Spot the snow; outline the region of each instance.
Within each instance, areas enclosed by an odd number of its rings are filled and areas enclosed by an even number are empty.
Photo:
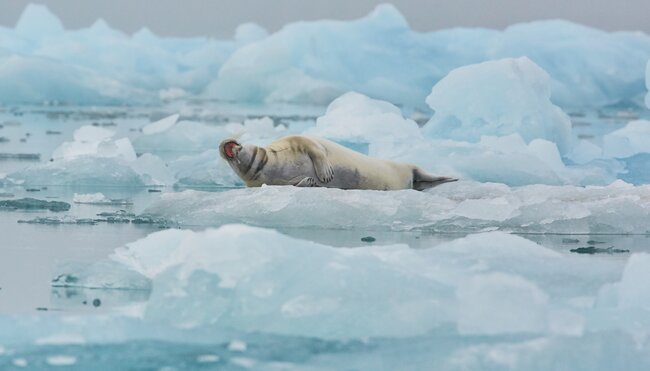
[[[507,231],[545,233],[647,233],[650,229],[650,209],[649,186],[635,187],[620,181],[604,187],[549,186],[539,185],[512,188],[502,184],[462,182],[440,186],[425,192],[409,191],[382,192],[378,191],[347,191],[335,189],[306,189],[290,187],[268,187],[232,190],[216,193],[190,191],[162,195],[160,199],[147,208],[144,212],[186,226],[214,226],[238,222],[264,227],[336,229],[423,230],[443,232],[467,232],[496,229]]]
[[[550,78],[546,72],[526,57],[515,59],[506,59],[462,67],[452,71],[435,85],[425,101],[435,113],[423,130],[428,136],[473,142],[479,141],[482,136],[503,136],[518,133],[527,143],[539,138],[555,143],[563,154],[568,150],[571,131],[571,123],[569,117],[558,107],[551,103]]]

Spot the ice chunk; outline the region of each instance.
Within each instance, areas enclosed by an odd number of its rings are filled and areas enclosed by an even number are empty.
[[[75,193],[73,197],[73,202],[78,203],[84,203],[88,204],[103,203],[109,200],[105,195],[101,193],[85,194],[79,194]]]
[[[174,175],[168,164],[159,157],[149,153],[145,153],[132,162],[127,163],[141,178],[146,185],[172,185],[175,181]]]
[[[179,114],[174,114],[157,121],[149,124],[142,128],[143,134],[148,135],[157,133],[165,131],[172,127],[177,121],[180,116]]]
[[[131,205],[134,203],[130,200],[126,199],[111,199],[107,197],[102,193],[98,192],[99,193],[86,194],[82,194],[74,193],[73,198],[73,203],[85,204],[108,205]]]
[[[54,35],[62,33],[64,30],[63,25],[59,19],[53,14],[49,10],[45,5],[35,4],[28,4],[23,11],[16,25],[15,29],[16,33],[23,37],[37,40],[46,37],[50,37]]]
[[[104,140],[112,138],[116,134],[113,131],[103,128],[91,125],[86,125],[76,129],[73,133],[73,140],[80,142],[100,142]]]
[[[8,200],[0,200],[0,208],[8,209],[33,210],[67,211],[72,206],[68,203],[60,201],[54,201],[40,200],[32,198],[20,198],[22,199]]]
[[[459,303],[459,310],[458,329],[461,334],[479,334],[483,335],[513,333],[537,333],[542,332],[547,328],[548,302],[548,295],[538,288],[534,283],[517,276],[501,273],[494,273],[486,275],[478,275],[472,278],[466,283],[460,286],[457,293]]]
[[[568,156],[571,160],[578,164],[586,164],[594,160],[602,158],[603,152],[602,148],[598,146],[587,140],[578,140],[574,145],[571,152]]]
[[[519,133],[528,143],[537,138],[545,139],[557,144],[562,154],[568,150],[571,131],[570,118],[551,102],[550,78],[546,72],[526,57],[515,59],[507,59],[482,63],[459,68],[452,71],[434,86],[426,101],[435,112],[434,117],[425,125],[424,132],[431,137],[446,138],[476,142],[484,135],[501,136]]]
[[[176,181],[175,185],[179,187],[219,187],[224,186],[228,187],[235,186],[239,187],[244,186],[243,182],[223,159],[220,157],[218,149],[206,151],[198,155],[192,156],[183,156],[170,163],[169,167],[174,173]]]
[[[650,153],[650,121],[642,120],[637,120],[628,123],[626,126],[603,136],[603,156],[611,158],[623,158],[630,157],[636,154],[643,153]]]
[[[15,183],[21,183],[29,185],[47,185],[80,186],[116,185],[125,186],[144,186],[145,182],[141,178],[128,164],[116,158],[86,157],[77,157],[79,158],[66,159],[30,166],[9,174],[7,178]]]
[[[650,254],[643,253],[639,254],[633,254],[627,262],[621,281],[618,285],[619,289],[619,306],[623,308],[638,308],[650,310],[650,276],[648,269],[650,262]]]
[[[406,142],[422,139],[422,135],[418,126],[413,120],[403,118],[401,110],[390,103],[372,99],[359,93],[351,92],[343,95],[335,100],[328,106],[326,114],[317,119],[316,128],[309,133],[340,142],[365,143],[371,143],[375,145],[388,141],[394,144],[406,144]]]
[[[127,161],[134,161],[137,157],[129,138],[122,138],[115,140],[110,139],[114,136],[114,132],[104,128],[88,125],[75,130],[73,136],[74,142],[65,142],[58,147],[54,152],[52,156],[53,160],[71,159],[83,156],[118,158]]]
[[[92,264],[72,263],[62,265],[56,268],[57,275],[53,278],[51,283],[53,287],[69,287],[95,289],[143,290],[151,290],[151,281],[139,273],[129,269],[122,264],[111,261],[100,261]]]
[[[648,222],[650,214],[649,186],[636,187],[619,181],[606,187],[545,186],[539,185],[511,188],[505,185],[462,182],[437,187],[426,192],[406,191],[383,192],[328,189],[305,189],[293,187],[269,187],[242,189],[216,193],[189,191],[164,195],[144,212],[184,225],[214,226],[236,222],[244,222],[252,225],[289,228],[368,229],[383,229],[402,230],[421,229],[452,232],[464,231],[469,232],[495,228],[507,231],[550,233],[647,233],[650,229]]]

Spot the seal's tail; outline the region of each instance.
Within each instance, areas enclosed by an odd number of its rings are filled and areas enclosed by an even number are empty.
[[[437,177],[426,172],[416,167],[413,171],[413,189],[420,191],[437,186],[441,184],[458,181],[457,178],[448,177],[440,176],[442,177]]]

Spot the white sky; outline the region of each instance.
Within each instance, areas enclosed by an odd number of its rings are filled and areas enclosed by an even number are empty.
[[[251,20],[274,32],[284,24],[298,20],[328,19],[352,19],[366,14],[378,4],[386,1],[366,0],[33,0],[32,2],[45,4],[62,19],[66,28],[80,28],[89,26],[97,18],[103,18],[115,28],[131,33],[145,26],[162,36],[211,36],[223,38],[231,37],[237,25]],[[427,31],[458,26],[500,28],[515,23],[539,19],[562,18],[607,30],[642,30],[650,35],[650,0],[420,0],[392,0],[393,4],[403,13],[413,28],[420,31]],[[13,27],[28,0],[0,0],[0,25]]]

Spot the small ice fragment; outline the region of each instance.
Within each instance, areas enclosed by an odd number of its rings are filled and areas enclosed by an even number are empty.
[[[73,197],[73,203],[83,204],[110,205],[131,205],[134,203],[130,200],[124,199],[110,199],[106,197],[103,193],[99,192],[100,193],[86,194],[79,194],[75,193]]]
[[[220,357],[216,355],[212,354],[202,354],[204,355],[199,355],[196,360],[199,363],[214,363],[219,361]]]
[[[64,355],[54,355],[56,356],[51,356],[47,357],[46,361],[49,365],[56,366],[69,366],[75,364],[77,360],[76,357]]]
[[[11,362],[17,367],[26,367],[28,364],[27,360],[23,358],[16,358]]]
[[[228,350],[235,352],[245,352],[247,349],[247,345],[244,341],[238,340],[237,339],[231,341],[228,346]]]
[[[174,114],[157,121],[149,124],[143,127],[142,130],[143,134],[149,135],[162,132],[167,130],[177,123],[177,121],[180,116],[179,114]]]
[[[52,345],[75,344],[83,344],[87,341],[81,336],[76,334],[60,333],[62,334],[58,334],[46,337],[36,339],[35,344],[40,345]]]
[[[74,141],[85,142],[100,141],[112,138],[115,134],[115,132],[103,128],[90,125],[85,125],[75,130],[73,134]]]
[[[230,362],[238,366],[249,369],[250,368],[254,367],[256,363],[254,359],[243,357],[234,357],[230,359]]]
[[[107,200],[107,199],[102,193],[84,194],[80,194],[74,193],[73,200],[73,202],[78,203],[101,203]]]

